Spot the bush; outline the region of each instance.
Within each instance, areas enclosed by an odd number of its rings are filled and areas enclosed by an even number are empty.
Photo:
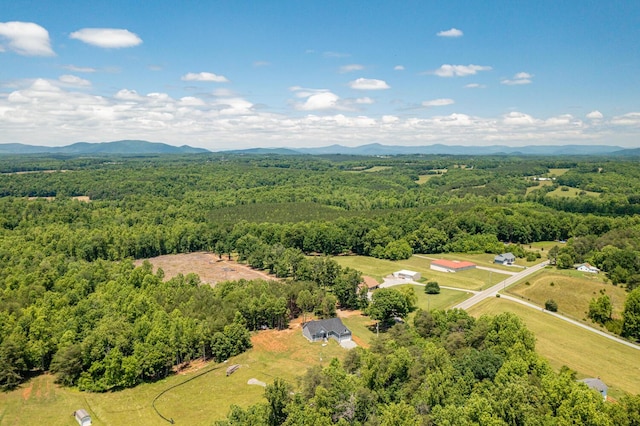
[[[558,307],[556,302],[552,299],[548,299],[545,303],[545,309],[551,312],[557,312]]]
[[[426,284],[425,289],[425,293],[428,294],[439,294],[440,292],[440,288],[438,283],[434,281],[431,281]]]

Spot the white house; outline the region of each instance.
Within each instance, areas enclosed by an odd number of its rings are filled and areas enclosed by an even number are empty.
[[[76,410],[73,414],[76,420],[80,426],[91,426],[92,424],[91,418],[87,411],[83,409],[78,409],[80,410]]]
[[[598,268],[593,266],[588,263],[579,264],[576,268],[578,271],[592,273],[599,273],[600,271]]]
[[[422,275],[418,272],[407,270],[399,270],[401,271],[394,272],[393,275],[396,278],[408,279],[413,280],[415,281],[420,279]]]

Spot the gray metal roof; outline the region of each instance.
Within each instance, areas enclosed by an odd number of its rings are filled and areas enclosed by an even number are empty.
[[[311,321],[304,324],[303,328],[307,328],[312,335],[316,335],[323,331],[326,333],[333,332],[336,334],[341,335],[350,334],[350,330],[345,326],[339,318],[330,318],[328,319]]]
[[[580,380],[580,381],[586,384],[589,388],[597,390],[599,392],[603,392],[607,391],[608,387],[604,382],[597,378],[587,378]]]

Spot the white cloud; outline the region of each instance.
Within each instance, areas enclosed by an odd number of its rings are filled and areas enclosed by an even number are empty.
[[[498,116],[477,116],[460,111],[442,115],[423,113],[418,116],[364,114],[348,107],[367,106],[367,97],[343,99],[329,90],[292,87],[292,106],[303,113],[280,114],[256,107],[251,100],[225,90],[212,98],[211,93],[176,98],[161,92],[141,94],[131,89],[122,89],[109,96],[102,96],[64,84],[59,79],[16,80],[9,91],[0,92],[0,143],[19,142],[43,145],[60,145],[82,140],[94,142],[123,139],[155,140],[180,145],[187,139],[189,144],[215,150],[262,146],[318,146],[336,143],[350,146],[366,144],[375,141],[389,145],[426,145],[436,143],[477,146],[499,144],[516,146],[538,144],[615,144],[623,146],[636,146],[640,131],[640,112],[629,112],[609,119],[605,117],[595,122],[565,114],[547,117],[533,115],[523,111],[514,111]]]
[[[339,73],[347,73],[362,70],[364,69],[364,66],[359,64],[348,64],[350,65],[341,66],[339,71],[341,72]]]
[[[136,34],[124,29],[100,28],[85,28],[71,33],[69,37],[72,39],[76,39],[91,45],[103,48],[124,48],[137,46],[142,43],[142,39]]]
[[[394,68],[395,71],[404,71],[405,69],[406,68],[402,65],[396,65]]]
[[[212,91],[213,96],[220,97],[234,97],[237,95],[233,91],[227,88],[218,88]]]
[[[513,78],[511,79],[503,79],[500,83],[507,85],[520,85],[531,84],[532,82],[533,75],[526,72],[520,72],[516,74],[515,74]]]
[[[320,110],[324,110],[335,109],[339,107],[338,102],[340,99],[338,96],[331,92],[327,91],[310,95],[303,104],[297,104],[296,109],[304,111]]]
[[[85,79],[72,75],[63,75],[59,77],[59,81],[65,84],[72,86],[87,87],[91,86],[91,82]]]
[[[11,22],[0,22],[0,41],[6,40],[6,45],[0,44],[0,51],[4,52],[7,48],[21,55],[28,56],[54,56],[55,54],[50,45],[49,33],[46,29],[35,23],[13,21]]]
[[[385,81],[377,79],[358,78],[356,80],[349,82],[349,86],[353,89],[360,90],[380,90],[389,89],[390,87]]]
[[[427,107],[434,107],[451,105],[455,103],[456,102],[452,99],[446,98],[438,98],[440,99],[435,99],[427,101],[422,101],[422,106]]]
[[[74,72],[87,73],[94,73],[98,70],[97,69],[90,67],[80,67],[72,65],[64,65],[63,68],[70,71]]]
[[[228,82],[227,78],[221,75],[217,75],[213,73],[205,72],[198,73],[188,73],[182,76],[180,80],[187,81],[195,81],[216,82],[221,83]]]
[[[434,74],[441,77],[455,77],[453,76],[462,77],[472,75],[474,75],[481,71],[488,71],[493,68],[490,66],[483,66],[471,64],[469,65],[458,65],[444,64],[439,68],[432,72]]]
[[[374,100],[369,97],[361,97],[363,98],[358,98],[354,101],[358,104],[373,104],[374,102]]]
[[[486,88],[486,85],[475,83],[471,83],[464,86],[466,88]]]
[[[252,65],[252,66],[257,68],[262,67],[270,66],[271,65],[270,62],[264,61],[254,61]]]
[[[586,116],[586,118],[593,120],[598,120],[603,119],[604,116],[603,115],[600,111],[596,110],[589,112]]]
[[[462,37],[464,33],[460,30],[455,28],[451,28],[451,29],[443,31],[438,32],[436,35],[440,37],[447,37],[451,38]]]

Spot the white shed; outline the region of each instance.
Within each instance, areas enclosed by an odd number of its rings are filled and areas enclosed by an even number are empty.
[[[86,410],[82,409],[78,409],[80,410],[76,410],[73,414],[76,420],[80,426],[91,426],[92,424],[91,418],[89,414]]]
[[[418,272],[407,270],[399,270],[401,271],[394,272],[393,275],[396,278],[408,279],[413,280],[415,281],[420,279],[422,275]]]

